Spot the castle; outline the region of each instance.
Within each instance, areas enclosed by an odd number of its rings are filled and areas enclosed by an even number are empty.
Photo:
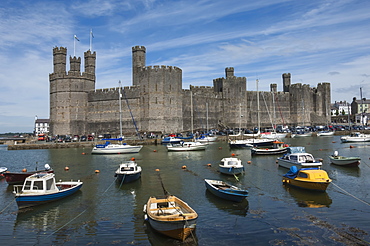
[[[312,88],[308,85],[299,83],[291,85],[291,76],[289,72],[282,75],[283,85],[283,91],[277,91],[277,84],[271,84],[269,92],[257,91],[247,91],[247,77],[235,77],[233,67],[225,68],[225,77],[214,79],[213,86],[192,86],[188,89],[182,89],[182,70],[174,66],[146,66],[146,48],[142,46],[134,46],[132,50],[132,86],[124,87],[122,92],[122,128],[124,134],[135,134],[134,122],[140,132],[171,133],[223,127],[238,128],[249,128],[256,127],[259,121],[261,127],[271,128],[272,123],[279,125],[320,125],[330,123],[330,83],[319,83],[316,88]],[[113,136],[119,134],[120,130],[119,88],[95,89],[95,75],[96,53],[89,50],[84,53],[84,72],[81,72],[81,57],[70,57],[70,70],[66,72],[66,63],[67,49],[63,47],[54,47],[53,52],[54,72],[49,74],[50,90],[50,132],[54,135],[67,135],[102,134],[109,133]]]

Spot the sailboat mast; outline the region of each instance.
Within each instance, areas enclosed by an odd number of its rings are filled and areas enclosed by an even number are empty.
[[[118,137],[122,138],[122,105],[121,100],[122,96],[121,91],[121,81],[119,81],[119,110],[120,126],[120,136]]]
[[[256,82],[257,96],[257,113],[258,133],[260,132],[260,117],[259,110],[260,112],[259,99],[259,92],[258,85],[259,81],[257,78]]]

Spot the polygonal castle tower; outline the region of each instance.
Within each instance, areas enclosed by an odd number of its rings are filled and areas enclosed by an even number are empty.
[[[53,52],[54,72],[49,74],[50,90],[50,132],[53,134],[63,135],[72,134],[85,134],[86,130],[86,123],[88,108],[88,92],[95,89],[95,73],[96,53],[91,53],[90,50],[84,53],[85,72],[81,73],[80,68],[82,58],[70,57],[70,70],[66,73],[66,61],[67,49],[63,47],[54,47]]]
[[[132,70],[133,86],[139,86],[140,96],[140,115],[136,116],[140,119],[141,129],[144,129],[157,132],[174,132],[179,129],[183,129],[182,98],[182,71],[180,68],[173,66],[146,66],[146,50],[144,46],[136,46],[132,48]]]

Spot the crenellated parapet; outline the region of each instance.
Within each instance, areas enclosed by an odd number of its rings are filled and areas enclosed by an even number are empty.
[[[182,72],[182,69],[179,68],[175,66],[167,66],[163,65],[159,66],[160,65],[153,65],[155,66],[151,66],[139,67],[138,70],[142,72],[147,71],[162,72],[160,71],[169,72],[173,72],[171,71],[178,72]]]

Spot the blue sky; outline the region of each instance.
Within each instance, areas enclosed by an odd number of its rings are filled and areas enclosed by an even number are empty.
[[[247,90],[256,90],[255,79],[259,79],[259,90],[268,91],[271,83],[278,83],[278,91],[282,90],[282,73],[292,73],[292,83],[301,83],[315,86],[321,82],[331,82],[332,101],[352,101],[352,97],[360,98],[360,86],[364,97],[370,97],[370,1],[356,0],[265,0],[259,1],[237,0],[224,1],[220,0],[175,0],[113,0],[109,1],[91,0],[60,0],[20,0],[16,1],[2,0],[0,7],[0,132],[33,132],[35,114],[40,118],[49,118],[49,73],[53,72],[52,48],[57,46],[68,48],[68,57],[75,55],[83,59],[83,53],[90,48],[90,28],[94,34],[92,50],[97,52],[96,81],[96,89],[117,87],[120,79],[125,87],[131,85],[131,46],[142,45],[147,49],[147,65],[167,65],[180,67],[183,72],[183,88],[187,89],[191,85],[212,86],[215,78],[224,77],[224,68],[234,67],[236,76],[247,77]],[[79,38],[74,50],[74,34]]]

